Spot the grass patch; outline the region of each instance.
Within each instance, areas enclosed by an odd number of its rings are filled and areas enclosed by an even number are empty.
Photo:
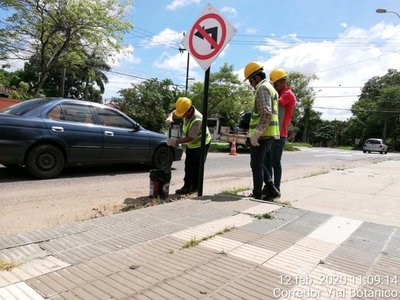
[[[287,206],[292,207],[292,204],[288,201],[279,201],[279,200],[275,202],[284,206]]]
[[[299,146],[298,145],[293,143],[290,143],[286,142],[284,146],[284,151],[300,151],[300,149],[295,146]]]
[[[139,209],[143,207],[143,205],[139,205],[135,204],[136,205],[130,205],[122,208],[121,211],[122,212],[128,212],[134,210]]]
[[[220,152],[229,153],[230,151],[230,143],[226,142],[219,142],[213,141],[215,142],[211,142],[209,150],[209,152]],[[244,145],[236,143],[236,152],[239,153],[249,153],[249,148]]]
[[[338,146],[337,149],[346,150],[354,150],[352,146]]]
[[[119,211],[123,212],[127,212],[151,206],[154,206],[166,203],[171,201],[168,199],[155,198],[145,197],[139,197],[141,198],[133,199],[126,199],[125,202],[126,206]]]
[[[273,215],[268,213],[263,213],[265,214],[259,214],[253,215],[253,217],[260,220],[263,219],[273,219]]]
[[[321,175],[329,173],[329,171],[327,170],[319,170],[321,171],[314,172],[310,174],[303,177],[304,178],[312,177]]]
[[[288,143],[286,144],[291,144],[297,147],[305,147],[312,148],[312,145],[311,145],[307,143],[299,142],[295,142],[297,143]]]
[[[221,142],[211,142],[209,150],[211,152],[229,152],[230,150],[229,146],[230,147],[229,143]]]
[[[190,248],[195,247],[200,244],[200,242],[203,240],[198,240],[194,238],[192,238],[192,239],[184,244],[183,248]]]
[[[195,247],[201,243],[202,242],[210,239],[214,237],[222,234],[226,232],[228,232],[234,228],[234,226],[229,226],[231,227],[225,227],[223,230],[209,236],[203,238],[199,240],[195,238],[192,238],[190,241],[186,242],[182,248],[190,248]]]
[[[237,188],[229,190],[222,191],[223,194],[232,195],[237,196],[238,194],[238,193],[246,191],[250,190],[248,189],[250,188],[246,188],[242,187],[244,188]]]
[[[226,142],[211,141],[209,152],[220,152],[229,153],[230,151],[230,143]],[[292,143],[286,142],[284,146],[284,150],[287,151],[297,151],[301,150],[297,147],[313,147],[309,144],[305,143]],[[246,146],[241,144],[236,143],[236,147],[237,153],[249,153],[249,147]]]
[[[10,271],[14,268],[17,267],[17,264],[11,262],[7,262],[2,259],[0,259],[0,271]]]

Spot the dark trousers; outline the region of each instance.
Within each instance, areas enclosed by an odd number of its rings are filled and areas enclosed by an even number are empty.
[[[201,148],[197,148],[189,149],[191,148],[186,148],[185,152],[186,156],[185,161],[185,167],[184,186],[187,187],[192,190],[196,190],[198,189],[199,177],[199,170],[201,154]],[[207,155],[210,145],[210,143],[206,145],[205,144],[204,163],[206,160]]]
[[[270,181],[271,179],[270,175],[269,175],[268,171],[264,171],[263,163],[266,155],[266,153],[270,151],[273,140],[273,138],[268,139],[259,139],[259,146],[250,146],[250,164],[252,172],[253,178],[253,197],[261,200],[262,191],[262,187],[264,180]]]
[[[275,187],[279,190],[280,190],[280,186],[282,174],[282,170],[281,159],[285,143],[287,138],[281,136],[279,140],[274,140],[271,147],[271,151],[266,154],[264,161],[264,168],[270,175],[272,179],[273,176],[273,180]],[[265,183],[268,182],[264,180]]]

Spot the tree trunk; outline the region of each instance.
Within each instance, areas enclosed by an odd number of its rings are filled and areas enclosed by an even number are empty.
[[[305,122],[304,127],[303,133],[302,140],[304,143],[308,143],[308,121],[309,117],[307,112],[305,112],[304,119]]]
[[[382,139],[385,140],[387,136],[387,116],[385,116],[384,120],[384,124],[382,132]]]

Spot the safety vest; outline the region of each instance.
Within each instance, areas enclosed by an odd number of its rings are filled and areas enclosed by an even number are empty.
[[[194,115],[189,121],[185,118],[183,118],[183,136],[187,136],[190,130],[190,129],[195,122],[202,122],[202,116],[199,111],[195,109]],[[199,148],[201,147],[201,136],[202,138],[201,131],[200,131],[197,137],[196,137],[191,141],[184,144],[190,149]],[[211,135],[209,131],[208,127],[206,127],[206,139],[205,144],[206,144],[210,143],[211,139]]]
[[[269,84],[266,80],[257,87],[256,94],[262,85],[266,87],[271,95],[272,117],[270,122],[268,126],[262,134],[261,137],[272,137],[280,135],[279,129],[278,114],[278,94],[271,84]],[[259,123],[260,118],[260,114],[256,113],[256,102],[254,105],[250,121],[249,129],[249,133],[250,137],[255,135],[256,128]]]

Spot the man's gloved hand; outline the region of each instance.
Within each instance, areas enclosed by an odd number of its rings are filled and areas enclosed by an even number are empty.
[[[173,116],[169,117],[165,120],[166,125],[169,127],[171,127],[173,123],[173,118],[171,117]]]
[[[167,145],[170,146],[175,147],[177,143],[175,138],[169,138],[167,142]]]
[[[252,146],[259,146],[258,140],[262,133],[261,131],[257,130],[255,131],[255,135],[250,138],[250,142]]]

